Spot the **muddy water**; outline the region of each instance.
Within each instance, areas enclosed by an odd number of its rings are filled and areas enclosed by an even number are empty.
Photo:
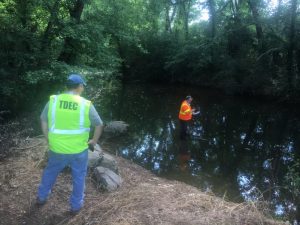
[[[259,199],[269,201],[272,212],[279,217],[288,217],[291,222],[297,224],[300,220],[299,180],[300,156],[300,111],[294,107],[255,99],[227,96],[215,91],[184,87],[168,86],[158,86],[126,85],[113,92],[103,94],[95,103],[105,121],[122,120],[130,124],[128,133],[115,139],[111,150],[139,164],[160,176],[185,182],[206,191],[210,191],[231,201],[239,202]],[[179,140],[179,132],[178,113],[181,101],[188,93],[194,97],[193,106],[200,109],[200,115],[194,117],[190,127],[190,137],[185,141]]]

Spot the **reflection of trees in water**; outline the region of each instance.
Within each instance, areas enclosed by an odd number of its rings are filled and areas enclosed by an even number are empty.
[[[300,205],[293,207],[296,203],[291,196],[290,190],[285,187],[284,179],[288,166],[292,164],[294,159],[292,152],[299,152],[299,145],[295,146],[295,134],[299,133],[299,129],[295,129],[295,125],[299,127],[299,121],[291,121],[291,113],[285,111],[273,112],[265,108],[253,111],[236,107],[229,110],[224,110],[224,106],[212,106],[211,109],[202,114],[203,123],[209,120],[209,128],[204,128],[204,138],[210,140],[204,149],[212,149],[213,153],[206,152],[210,157],[216,163],[215,168],[220,168],[218,171],[220,176],[225,176],[231,180],[231,188],[238,187],[243,197],[247,199],[258,198],[256,189],[262,191],[263,199],[267,200],[272,203],[273,207],[277,209],[277,213],[281,213],[278,208],[284,212],[294,211],[297,206],[298,210]],[[233,183],[237,180],[239,174],[243,174],[244,177],[248,182]]]
[[[179,103],[178,99],[172,101],[175,97],[171,95],[164,97],[139,89],[123,91],[119,102],[114,102],[118,119],[124,120],[130,124],[130,132],[127,138],[127,145],[122,147],[123,155],[158,173],[168,175],[173,172],[179,180],[181,175],[187,177],[185,173],[189,172],[189,179],[185,182],[201,187],[210,187],[214,191],[222,195],[226,191],[228,197],[235,200],[244,199],[249,200],[256,199],[262,195],[264,200],[268,200],[279,215],[294,211],[295,216],[300,222],[299,213],[299,206],[293,194],[286,185],[284,178],[288,171],[288,167],[293,165],[295,158],[300,158],[300,142],[299,138],[300,130],[300,122],[298,118],[293,112],[266,105],[237,103],[232,100],[226,100],[219,103],[200,101],[201,117],[195,117],[191,131],[195,137],[183,143],[178,139],[177,118]]]

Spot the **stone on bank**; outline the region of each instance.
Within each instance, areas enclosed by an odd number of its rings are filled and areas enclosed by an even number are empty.
[[[98,144],[94,147],[94,151],[89,150],[88,153],[88,166],[90,171],[92,171],[94,177],[98,185],[104,189],[108,191],[113,191],[120,187],[122,180],[119,174],[118,173],[118,169],[117,162],[113,156],[107,153],[104,153],[100,146]]]

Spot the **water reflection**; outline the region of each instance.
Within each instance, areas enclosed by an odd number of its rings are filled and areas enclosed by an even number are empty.
[[[181,140],[179,144],[179,148],[178,159],[179,167],[182,172],[188,172],[189,166],[189,162],[191,159],[191,155],[190,151],[188,147],[188,144],[186,140]]]
[[[119,138],[114,147],[121,155],[134,161],[160,175],[172,179],[177,179],[198,187],[204,190],[208,189],[221,196],[225,194],[228,199],[235,201],[262,199],[269,201],[271,208],[276,215],[283,216],[289,215],[291,221],[300,221],[300,197],[290,187],[286,179],[290,169],[300,157],[300,120],[299,111],[290,107],[264,102],[260,102],[249,99],[225,96],[208,91],[190,88],[129,85],[100,99],[95,103],[106,120],[123,120],[130,124],[129,134]],[[189,93],[194,97],[194,106],[200,108],[202,115],[194,118],[191,127],[191,137],[184,141],[179,140],[179,133],[178,112],[182,97]]]

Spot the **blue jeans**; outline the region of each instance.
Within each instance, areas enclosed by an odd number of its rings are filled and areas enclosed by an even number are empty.
[[[46,201],[48,196],[49,195],[59,173],[68,165],[70,165],[72,170],[73,189],[72,194],[70,200],[71,210],[75,211],[80,209],[83,205],[84,199],[85,177],[87,172],[88,156],[88,151],[86,150],[80,153],[76,154],[59,154],[54,152],[50,150],[49,155],[47,167],[44,170],[42,178],[40,185],[38,189],[38,198],[42,201]]]

